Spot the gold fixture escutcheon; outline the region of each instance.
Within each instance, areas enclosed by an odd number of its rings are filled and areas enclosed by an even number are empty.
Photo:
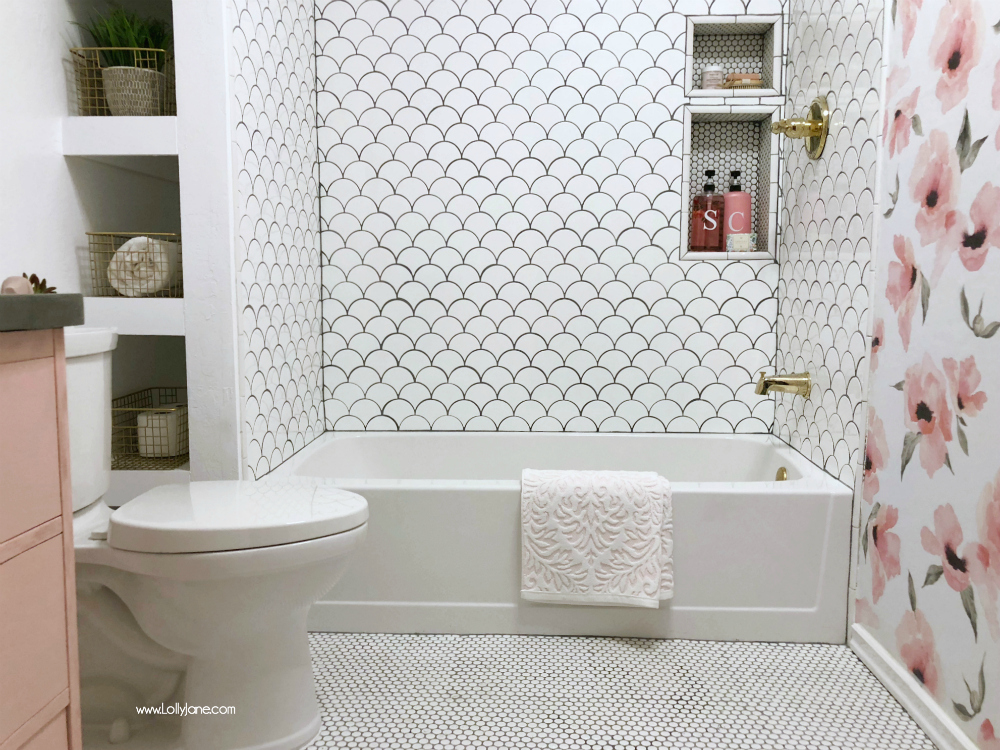
[[[776,471],[775,481],[787,481],[788,477],[788,473],[786,467],[782,466]]]
[[[824,151],[828,135],[830,114],[826,95],[816,97],[811,104],[807,119],[796,118],[781,120],[772,124],[771,129],[772,133],[785,135],[790,138],[801,138],[806,140],[805,146],[808,156],[814,160],[819,158]]]

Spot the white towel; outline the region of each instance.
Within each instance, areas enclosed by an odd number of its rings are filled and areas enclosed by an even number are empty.
[[[140,456],[150,458],[174,457],[187,452],[187,441],[184,434],[187,417],[187,407],[179,404],[164,411],[142,411],[137,414],[138,447]]]
[[[612,605],[658,608],[659,601],[673,597],[672,536],[672,499],[669,481],[652,472],[574,471],[523,470],[521,482],[522,557],[522,598],[530,601],[567,604]]]
[[[128,297],[137,297],[151,294],[171,288],[180,280],[182,271],[179,264],[177,243],[140,236],[129,239],[117,250],[110,260],[107,273],[110,284],[121,294]]]

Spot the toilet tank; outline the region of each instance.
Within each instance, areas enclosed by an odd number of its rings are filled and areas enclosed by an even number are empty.
[[[99,500],[109,490],[111,469],[111,422],[112,352],[117,344],[117,330],[110,328],[90,328],[79,326],[64,329],[66,357],[66,377],[69,423],[73,510],[77,511]]]

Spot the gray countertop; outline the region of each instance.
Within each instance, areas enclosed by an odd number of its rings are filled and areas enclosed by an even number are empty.
[[[58,294],[0,295],[0,332],[28,330],[36,330],[53,329],[84,324],[83,294]]]

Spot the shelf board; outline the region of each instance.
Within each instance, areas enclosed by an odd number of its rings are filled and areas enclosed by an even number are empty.
[[[177,156],[177,117],[149,117],[71,116],[63,119],[62,135],[64,156]]]
[[[757,98],[780,96],[783,94],[772,88],[748,88],[746,89],[694,89],[689,92],[688,96],[694,98],[707,97],[728,99]]]
[[[681,255],[680,260],[685,261],[730,260],[734,261],[739,260],[774,260],[772,253],[765,251],[741,252],[713,252],[687,251]]]
[[[113,327],[122,335],[183,336],[185,332],[184,325],[184,300],[176,298],[84,297],[85,319],[84,325],[99,327]]]

